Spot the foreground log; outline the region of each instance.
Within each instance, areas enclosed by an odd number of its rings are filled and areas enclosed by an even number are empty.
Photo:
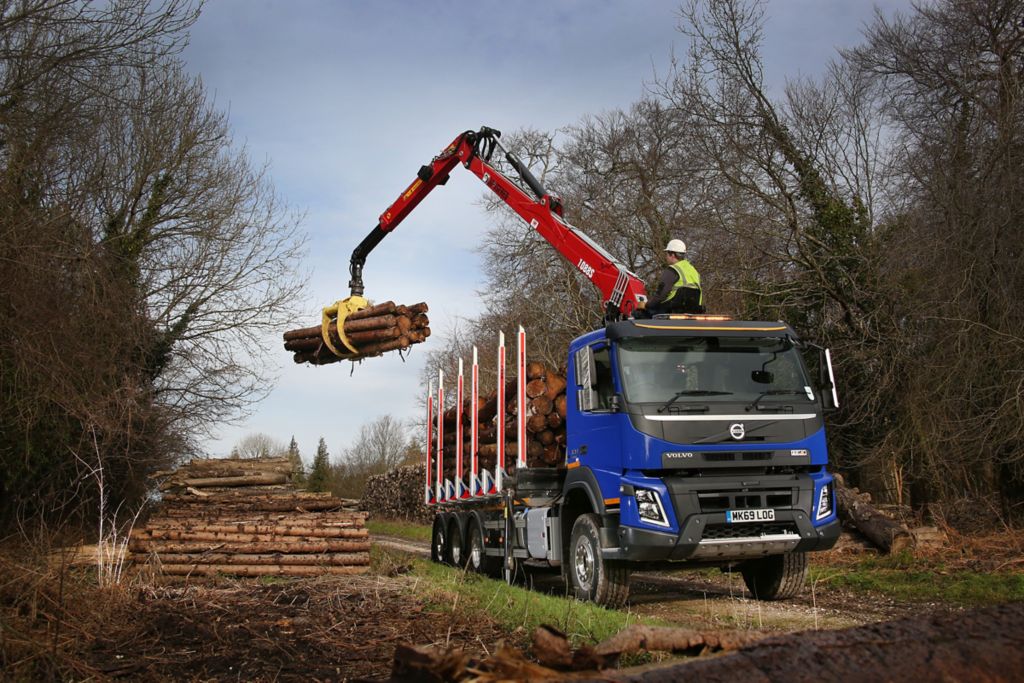
[[[838,514],[843,521],[853,526],[865,537],[885,553],[893,554],[914,548],[915,538],[908,528],[902,524],[893,520],[871,505],[866,496],[846,486],[840,474],[835,476],[835,486]]]
[[[1018,626],[1024,621],[1024,603],[1011,603],[950,614],[934,614],[834,631],[809,631],[760,639],[760,634],[719,634],[688,632],[682,629],[644,633],[650,627],[633,627],[595,647],[587,646],[571,651],[558,630],[548,627],[539,651],[535,637],[534,652],[543,663],[530,662],[520,651],[505,644],[481,661],[468,662],[459,649],[397,646],[392,681],[442,681],[558,680],[653,683],[673,683],[677,681],[748,681],[760,683],[799,681],[840,681],[914,683],[931,680],[1005,682],[1019,681],[1024,665],[1024,634]],[[665,666],[645,666],[627,671],[599,670],[602,651],[646,650],[657,642],[676,651],[703,653],[735,650],[719,656],[693,658]],[[588,660],[594,663],[583,672],[564,674],[560,670],[583,667]],[[747,637],[758,642],[738,643]],[[692,647],[677,647],[692,642]]]

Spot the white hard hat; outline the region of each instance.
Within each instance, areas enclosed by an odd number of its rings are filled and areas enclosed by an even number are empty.
[[[664,251],[668,252],[681,253],[686,253],[686,247],[685,243],[681,240],[677,239],[671,239],[668,243]]]

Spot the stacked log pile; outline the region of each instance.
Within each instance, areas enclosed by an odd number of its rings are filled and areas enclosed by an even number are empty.
[[[424,504],[424,468],[423,464],[399,467],[384,474],[369,477],[366,483],[361,507],[369,512],[374,518],[407,520],[412,522],[429,523],[433,518],[433,511]]]
[[[358,510],[356,501],[334,498],[331,494],[299,491],[287,484],[291,469],[285,458],[248,460],[194,460],[164,480],[160,489],[171,492],[164,493],[161,508],[143,527],[133,530],[129,546],[133,562],[150,563],[167,575],[314,576],[325,574],[362,574],[368,570],[370,541],[365,525],[366,513]]]
[[[528,467],[565,467],[565,454],[566,381],[564,372],[558,372],[538,362],[529,362],[526,367],[526,463]],[[505,471],[510,474],[514,472],[518,455],[517,424],[518,403],[514,379],[505,386],[505,404],[499,412],[497,391],[479,400],[476,407],[479,427],[478,467],[493,472],[497,458],[497,420],[504,420],[505,432]],[[458,407],[452,407],[444,413],[444,477],[455,477],[456,420]],[[463,438],[463,481],[468,483],[471,469],[471,450],[470,417],[474,408],[467,399],[462,406]]]
[[[398,305],[390,301],[353,312],[343,319],[342,330],[348,342],[357,353],[350,353],[338,332],[336,319],[329,324],[330,345],[324,342],[320,325],[284,332],[284,348],[294,353],[293,359],[297,363],[320,365],[332,363],[342,360],[356,360],[367,357],[377,356],[389,351],[406,349],[414,344],[424,342],[430,333],[427,304],[422,302],[410,306]],[[331,345],[343,355],[337,355],[330,349]]]

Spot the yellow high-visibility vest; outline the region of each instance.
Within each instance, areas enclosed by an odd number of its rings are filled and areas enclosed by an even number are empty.
[[[688,260],[685,259],[675,262],[671,267],[677,272],[677,280],[669,294],[665,300],[667,302],[673,299],[679,288],[684,287],[697,289],[700,293],[700,298],[699,303],[703,306],[703,293],[700,282],[700,275],[693,265]]]

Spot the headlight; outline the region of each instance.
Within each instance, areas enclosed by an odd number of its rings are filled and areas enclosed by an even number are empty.
[[[829,483],[821,488],[817,505],[816,518],[818,520],[822,519],[830,515],[832,511],[832,483]]]
[[[661,502],[659,492],[649,489],[636,488],[634,494],[637,505],[639,517],[643,521],[662,526],[669,526],[668,520]]]

